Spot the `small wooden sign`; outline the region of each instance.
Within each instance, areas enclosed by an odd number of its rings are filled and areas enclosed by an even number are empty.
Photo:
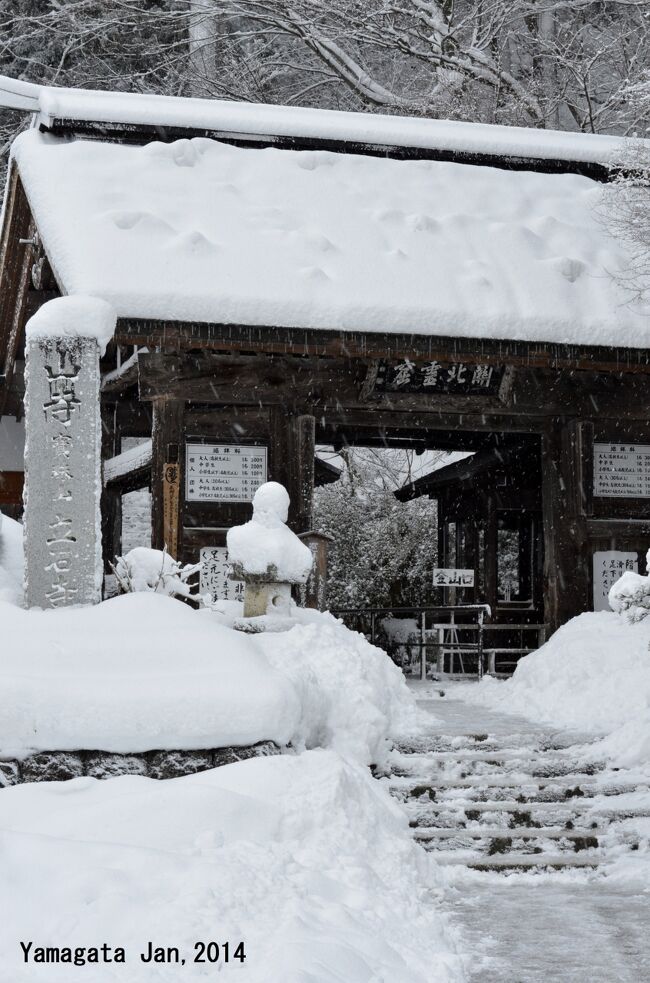
[[[460,362],[442,363],[436,360],[425,363],[415,363],[407,358],[395,362],[380,361],[374,385],[375,392],[398,392],[430,394],[434,393],[484,396],[497,395],[504,377],[505,367],[481,363],[466,363]]]
[[[165,463],[163,471],[163,525],[164,541],[168,552],[173,558],[177,558],[179,543],[179,504],[180,482],[180,471],[178,463]]]
[[[450,588],[452,587],[461,588],[474,587],[475,573],[473,569],[441,568],[434,568],[433,573],[433,586],[440,587]]]
[[[610,611],[608,599],[609,591],[615,582],[627,571],[638,572],[638,554],[634,552],[612,550],[608,551],[596,551],[593,555],[593,611]]]

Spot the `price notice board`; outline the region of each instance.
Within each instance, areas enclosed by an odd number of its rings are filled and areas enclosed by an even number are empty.
[[[650,445],[642,444],[634,444],[604,443],[594,442],[593,449],[593,496],[613,498],[650,498]]]
[[[186,501],[201,502],[211,502],[246,503],[251,502],[257,488],[267,480],[267,448],[263,446],[224,444],[186,443]]]

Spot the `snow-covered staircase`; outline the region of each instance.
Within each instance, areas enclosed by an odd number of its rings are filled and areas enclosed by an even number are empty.
[[[495,871],[601,866],[613,852],[638,849],[639,839],[630,820],[650,813],[637,804],[638,776],[605,767],[599,760],[590,760],[588,743],[570,736],[556,737],[533,727],[512,733],[459,733],[457,701],[437,699],[431,711],[439,718],[437,733],[398,745],[391,754],[390,792],[405,806],[416,839],[428,850],[435,850],[437,862]],[[447,707],[450,711],[450,734],[444,732]],[[465,706],[466,714],[471,716],[473,708]]]

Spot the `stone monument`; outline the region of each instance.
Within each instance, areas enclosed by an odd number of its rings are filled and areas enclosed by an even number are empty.
[[[49,301],[29,320],[26,331],[25,462],[25,595],[27,607],[56,608],[73,604],[97,603],[101,598],[102,576],[100,518],[101,470],[100,369],[98,360],[115,328],[115,313],[109,304],[96,298],[72,296]]]

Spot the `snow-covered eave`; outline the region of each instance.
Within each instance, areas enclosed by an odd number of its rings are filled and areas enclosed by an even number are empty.
[[[0,105],[34,112],[40,129],[55,132],[69,131],[126,139],[171,139],[178,136],[200,136],[253,143],[312,148],[340,144],[348,151],[381,152],[407,156],[409,151],[434,156],[452,155],[456,159],[484,159],[491,163],[506,159],[509,166],[533,166],[535,162],[560,162],[606,168],[619,161],[624,138],[615,136],[410,117],[202,99],[41,86],[0,77]]]

